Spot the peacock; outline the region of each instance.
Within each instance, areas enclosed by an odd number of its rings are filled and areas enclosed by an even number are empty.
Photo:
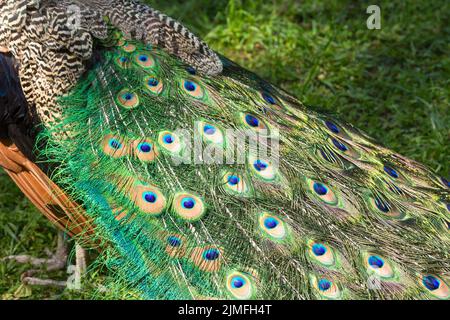
[[[357,128],[306,106],[295,97],[215,52],[180,23],[146,5],[130,0],[15,0],[0,0],[0,164],[46,217],[84,247],[99,251],[98,261],[106,267],[110,276],[107,286],[133,299],[449,299],[450,254],[450,181],[435,175],[429,168],[381,146]]]

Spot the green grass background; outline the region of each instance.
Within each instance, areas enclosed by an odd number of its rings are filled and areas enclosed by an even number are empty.
[[[149,2],[157,9],[180,20],[208,42],[211,47],[299,97],[306,104],[317,106],[339,114],[341,118],[362,129],[386,146],[402,154],[426,164],[440,175],[449,177],[450,149],[450,24],[450,2],[446,0],[434,1],[339,1],[287,0],[273,1],[255,0],[251,1],[225,0],[154,0]],[[46,247],[51,248],[56,244],[55,231],[2,172],[0,176],[0,256],[25,253],[42,256]],[[20,285],[20,274],[28,268],[12,263],[0,263],[0,297],[7,299],[26,298],[31,299],[82,298],[89,295],[89,287],[81,292],[71,292],[54,289],[29,288]],[[366,9],[369,4],[380,4],[382,15],[382,30],[368,30],[366,26]],[[64,271],[47,275],[61,280],[65,277]],[[93,284],[101,277],[94,273],[90,276]]]

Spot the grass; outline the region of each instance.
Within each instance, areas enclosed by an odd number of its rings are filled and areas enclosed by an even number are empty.
[[[247,1],[229,0],[202,1],[196,0],[151,0],[154,7],[180,20],[208,42],[216,50],[298,96],[304,103],[336,113],[344,120],[352,123],[377,139],[382,144],[402,154],[426,164],[440,175],[449,177],[450,151],[448,147],[450,139],[450,26],[446,16],[450,10],[450,1],[378,1],[382,11],[382,30],[370,30],[366,29],[366,7],[373,3],[337,0],[323,1],[303,0],[266,1],[260,0]],[[55,231],[37,212],[2,172],[0,178],[0,256],[25,253],[43,256],[43,248],[55,246]],[[13,263],[0,263],[0,294],[5,298],[83,298],[87,292],[75,293],[35,288],[25,288],[20,285],[19,275],[27,268]],[[63,273],[49,275],[64,278]]]

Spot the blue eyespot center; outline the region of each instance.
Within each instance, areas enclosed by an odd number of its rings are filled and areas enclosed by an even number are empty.
[[[228,177],[228,182],[229,184],[234,186],[238,184],[240,182],[240,178],[236,176],[232,175]]]
[[[330,289],[332,284],[329,280],[325,279],[321,279],[318,283],[319,290],[322,291],[326,291]]]
[[[275,218],[269,217],[265,219],[264,224],[267,229],[273,229],[277,227],[279,223]]]
[[[125,93],[123,96],[123,99],[127,101],[129,101],[133,99],[133,94],[129,93]]]
[[[148,153],[152,151],[152,145],[148,143],[141,143],[139,146],[139,150],[144,153]]]
[[[139,56],[139,60],[142,62],[147,62],[148,60],[148,56],[144,55],[140,55],[142,56]]]
[[[326,247],[325,246],[321,244],[315,243],[312,247],[312,249],[313,253],[317,256],[323,256],[327,251]]]
[[[205,251],[203,255],[204,259],[208,260],[209,261],[213,261],[218,259],[220,255],[220,253],[218,249],[213,248]]]
[[[320,152],[323,158],[327,161],[333,163],[334,161],[332,153],[328,154],[326,153],[322,150],[320,150]]]
[[[155,87],[159,85],[159,81],[155,78],[150,78],[148,81],[148,85],[152,87]]]
[[[246,281],[242,277],[236,276],[232,278],[231,283],[232,288],[238,289],[242,288],[245,284]]]
[[[173,247],[177,247],[181,246],[182,242],[181,239],[175,236],[169,236],[167,239],[168,244]]]
[[[337,125],[336,126],[333,122],[327,121],[325,123],[329,130],[334,133],[336,134],[340,133],[340,131]]]
[[[424,277],[423,278],[423,284],[428,290],[433,291],[439,289],[440,285],[440,280],[433,276],[429,275]]]
[[[186,68],[186,70],[189,74],[194,75],[196,74],[196,70],[192,67],[190,66]]]
[[[257,118],[251,115],[246,115],[245,118],[246,123],[250,126],[253,127],[258,127],[260,122]]]
[[[384,266],[384,260],[377,256],[370,256],[368,259],[368,261],[369,265],[376,269],[381,268]]]
[[[317,182],[315,182],[313,187],[315,192],[319,195],[322,196],[327,194],[328,193],[328,189],[324,184]]]
[[[399,176],[397,172],[397,171],[392,168],[388,166],[384,166],[384,171],[389,175],[394,178],[398,178]]]
[[[185,89],[188,91],[192,92],[196,90],[197,86],[196,84],[190,81],[186,81],[184,84]]]
[[[264,171],[268,168],[268,164],[265,162],[261,160],[256,160],[254,163],[254,167],[257,171],[262,172],[260,171]]]
[[[122,148],[122,144],[116,139],[111,139],[109,143],[110,147],[113,149],[118,150]]]
[[[128,60],[128,58],[126,57],[121,57],[120,60],[121,63],[126,63]]]
[[[163,137],[163,141],[167,144],[172,144],[174,141],[174,139],[172,135],[171,134],[167,134]]]
[[[441,180],[444,185],[449,188],[450,188],[450,181],[443,177],[442,176]]]
[[[144,200],[149,203],[155,203],[157,200],[157,195],[155,193],[151,192],[145,192],[143,195]]]
[[[389,189],[393,192],[397,194],[403,194],[403,192],[398,186],[394,185],[389,185]]]
[[[182,199],[182,204],[183,208],[188,209],[193,209],[195,207],[195,203],[196,204],[194,199],[189,197]]]
[[[385,213],[389,212],[390,210],[389,205],[384,201],[378,197],[376,197],[375,200],[375,204],[379,210]]]
[[[216,133],[216,128],[214,126],[210,125],[206,124],[208,125],[205,125],[203,129],[205,134],[208,135],[212,135]]]
[[[335,147],[340,150],[344,152],[345,152],[349,149],[348,148],[347,146],[336,139],[333,138],[332,141]]]
[[[276,104],[276,102],[274,98],[269,94],[267,92],[264,92],[263,91],[262,96],[266,102],[269,102],[267,103],[274,105],[272,104]]]

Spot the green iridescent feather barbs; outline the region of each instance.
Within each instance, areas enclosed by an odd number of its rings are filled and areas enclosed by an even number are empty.
[[[289,95],[225,59],[222,76],[201,76],[175,58],[156,48],[124,39],[117,33],[112,46],[104,48],[96,63],[69,94],[58,99],[63,113],[61,119],[47,127],[41,138],[48,139],[48,146],[40,155],[58,164],[53,179],[86,208],[87,214],[95,220],[97,238],[110,244],[104,259],[119,284],[142,298],[157,299],[191,299],[214,298],[237,299],[449,299],[450,240],[449,229],[449,185],[426,168],[377,145],[369,138],[351,126],[313,112]],[[247,160],[240,164],[215,163],[176,163],[191,144],[187,136],[199,135],[203,149],[210,147],[217,153],[230,147],[228,128],[244,132],[264,133],[279,144],[280,161],[276,166],[267,158],[261,158],[247,143],[238,152]],[[190,135],[179,134],[181,128]]]

